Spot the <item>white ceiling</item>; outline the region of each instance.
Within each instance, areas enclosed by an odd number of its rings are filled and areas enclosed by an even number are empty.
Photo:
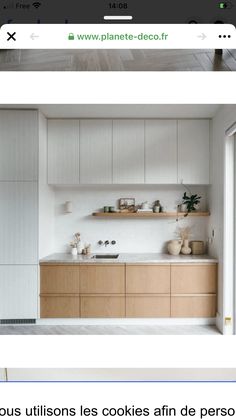
[[[28,109],[39,109],[48,118],[212,118],[219,109],[220,105],[208,105],[204,104],[192,105],[160,105],[162,104],[154,105],[132,105],[134,104],[114,105],[109,104],[103,105],[85,105],[81,104],[77,105],[59,105],[55,104],[51,105],[46,104],[40,105],[31,105],[2,105],[1,108]]]

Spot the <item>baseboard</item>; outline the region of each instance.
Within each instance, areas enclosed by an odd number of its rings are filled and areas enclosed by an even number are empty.
[[[133,326],[141,325],[145,325],[149,326],[153,325],[162,326],[173,326],[184,325],[188,326],[197,325],[216,325],[216,318],[157,318],[143,318],[127,319],[121,318],[99,319],[95,318],[87,319],[75,318],[77,319],[37,319],[36,324],[39,325],[56,325],[63,326],[68,325],[88,326],[111,325],[115,326],[122,325],[135,325]]]

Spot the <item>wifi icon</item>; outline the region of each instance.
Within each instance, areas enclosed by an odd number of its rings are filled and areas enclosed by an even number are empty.
[[[32,6],[37,9],[41,6],[41,3],[39,2],[35,2],[31,4],[33,5]]]

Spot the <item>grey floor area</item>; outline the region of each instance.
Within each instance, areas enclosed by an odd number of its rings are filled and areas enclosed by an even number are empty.
[[[222,56],[215,54],[215,50],[131,50],[128,49],[124,50],[0,50],[0,71],[236,71],[236,50],[224,50]]]
[[[55,326],[43,326],[39,325],[21,326],[0,326],[0,335],[220,335],[220,333],[215,326],[122,326]]]

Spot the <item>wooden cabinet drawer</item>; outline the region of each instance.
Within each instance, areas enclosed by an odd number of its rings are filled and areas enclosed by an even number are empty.
[[[195,318],[200,317],[215,317],[216,313],[216,295],[207,295],[205,296],[177,296],[171,298],[171,317],[191,317]]]
[[[61,265],[45,266],[41,265],[40,270],[40,279],[41,285],[40,290],[41,294],[70,294],[74,293],[79,294],[79,266],[65,265],[59,266]]]
[[[162,293],[160,294],[170,293],[170,265],[127,265],[126,270],[126,292],[129,293],[141,294]]]
[[[97,265],[93,266],[80,266],[80,292],[83,294],[117,294],[125,292],[125,269],[124,265],[108,266],[101,266]]]
[[[126,317],[170,317],[170,296],[138,296],[135,295],[131,296],[126,296]]]
[[[81,296],[81,317],[90,318],[114,318],[125,317],[125,296]]]
[[[199,265],[196,264],[192,265],[171,265],[171,294],[187,294],[216,293],[217,285],[217,265]]]
[[[76,318],[80,317],[80,300],[79,296],[62,296],[59,295],[55,296],[41,296],[40,301],[40,318]]]

